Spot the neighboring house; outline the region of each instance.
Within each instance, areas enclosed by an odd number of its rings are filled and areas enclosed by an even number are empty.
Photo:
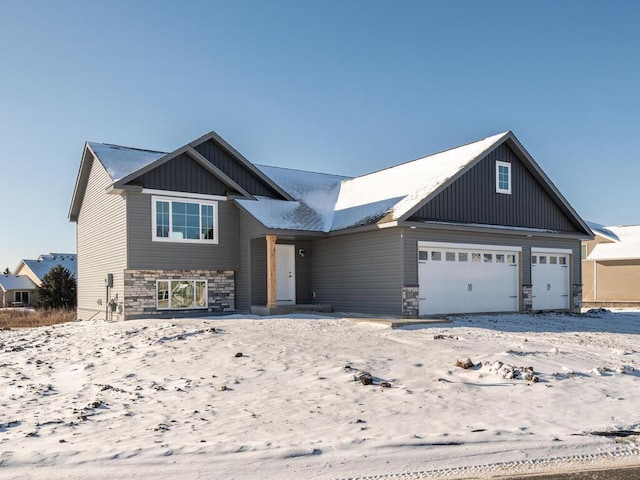
[[[25,259],[21,260],[18,265],[14,270],[14,275],[26,275],[38,286],[40,286],[45,275],[49,273],[51,269],[59,265],[68,270],[77,281],[77,258],[76,254],[58,253],[41,254],[36,260]]]
[[[0,308],[17,307],[29,307],[35,305],[35,294],[36,286],[30,278],[24,275],[8,275],[2,274],[0,277]]]
[[[582,263],[583,295],[585,302],[601,304],[640,304],[640,225],[630,226],[614,226],[606,227],[593,223],[588,223],[595,235],[594,239],[582,242]]]
[[[214,131],[169,153],[86,142],[68,216],[78,226],[78,318],[101,318],[114,309],[124,319],[209,312],[279,312],[286,306],[329,306],[337,311],[415,316],[475,312],[522,312],[544,310],[573,310],[581,307],[580,241],[592,238],[591,230],[568,203],[511,131],[356,178],[252,164]]]

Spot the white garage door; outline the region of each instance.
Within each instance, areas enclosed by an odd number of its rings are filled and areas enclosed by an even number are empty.
[[[419,314],[424,315],[455,313],[510,312],[519,310],[519,247],[497,247],[482,245],[444,244],[429,244],[419,241],[418,248]]]
[[[544,310],[565,309],[569,309],[569,261],[570,255],[568,252],[536,249],[532,249],[531,265],[532,287],[532,306],[533,310]]]

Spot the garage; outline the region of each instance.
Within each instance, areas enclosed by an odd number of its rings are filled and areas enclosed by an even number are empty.
[[[519,312],[519,294],[520,288],[519,275],[520,247],[460,244],[450,244],[418,242],[419,315],[429,315],[451,313],[502,312]]]
[[[571,250],[538,249],[532,248],[531,261],[532,295],[532,310],[564,310],[569,308],[569,286],[570,288],[569,262]]]

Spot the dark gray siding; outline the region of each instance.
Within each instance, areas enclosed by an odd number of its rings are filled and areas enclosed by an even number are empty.
[[[504,143],[473,167],[469,171],[446,188],[435,198],[416,212],[411,219],[417,219],[524,227],[572,232],[580,231],[560,208],[538,181],[513,152],[508,145]],[[511,166],[512,184],[512,194],[496,194],[495,161],[509,162]]]
[[[141,186],[148,189],[154,189],[193,193],[225,196],[229,193],[237,193],[217,178],[186,154],[182,154],[133,180],[130,184]]]
[[[127,196],[127,234],[128,256],[127,268],[134,269],[175,269],[238,270],[238,245],[239,227],[238,211],[231,201],[218,201],[218,244],[205,244],[169,242],[152,242],[152,222],[151,195],[134,193],[129,192]]]
[[[240,311],[249,311],[251,304],[266,304],[266,259],[266,245],[264,237],[266,230],[259,222],[236,206],[238,211],[240,228],[239,243],[239,270],[236,276],[236,308]],[[252,294],[256,290],[256,300],[252,302]],[[254,275],[254,269],[259,270]],[[261,264],[264,271],[260,271]]]
[[[403,228],[404,241],[403,268],[405,285],[418,285],[418,241],[457,243],[503,246],[513,246],[522,248],[521,265],[521,280],[523,284],[531,284],[531,248],[547,248],[572,249],[572,283],[581,284],[580,240],[545,237],[528,237],[524,236],[486,233],[468,232],[422,229],[411,229]]]
[[[402,264],[401,255],[402,245],[401,230],[397,228],[386,229],[332,237],[311,242],[312,279],[311,288],[317,293],[313,303],[325,303],[333,305],[335,311],[347,311],[373,313],[402,314],[402,277],[401,272]]]
[[[209,140],[195,147],[197,151],[252,195],[265,196],[275,198],[282,198],[282,196],[266,183],[257,175],[244,165],[230,155],[226,150],[222,148],[212,140]]]

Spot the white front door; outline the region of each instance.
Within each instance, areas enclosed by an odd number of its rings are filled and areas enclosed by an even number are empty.
[[[563,252],[559,252],[532,249],[531,266],[532,288],[532,310],[554,310],[559,309],[563,310],[569,308],[569,262],[570,254]]]
[[[431,244],[420,242],[418,255],[419,315],[491,312],[514,312],[519,310],[519,251],[513,248],[487,245]]]
[[[294,305],[296,301],[295,261],[295,245],[276,244],[276,298],[277,304],[284,305]]]

